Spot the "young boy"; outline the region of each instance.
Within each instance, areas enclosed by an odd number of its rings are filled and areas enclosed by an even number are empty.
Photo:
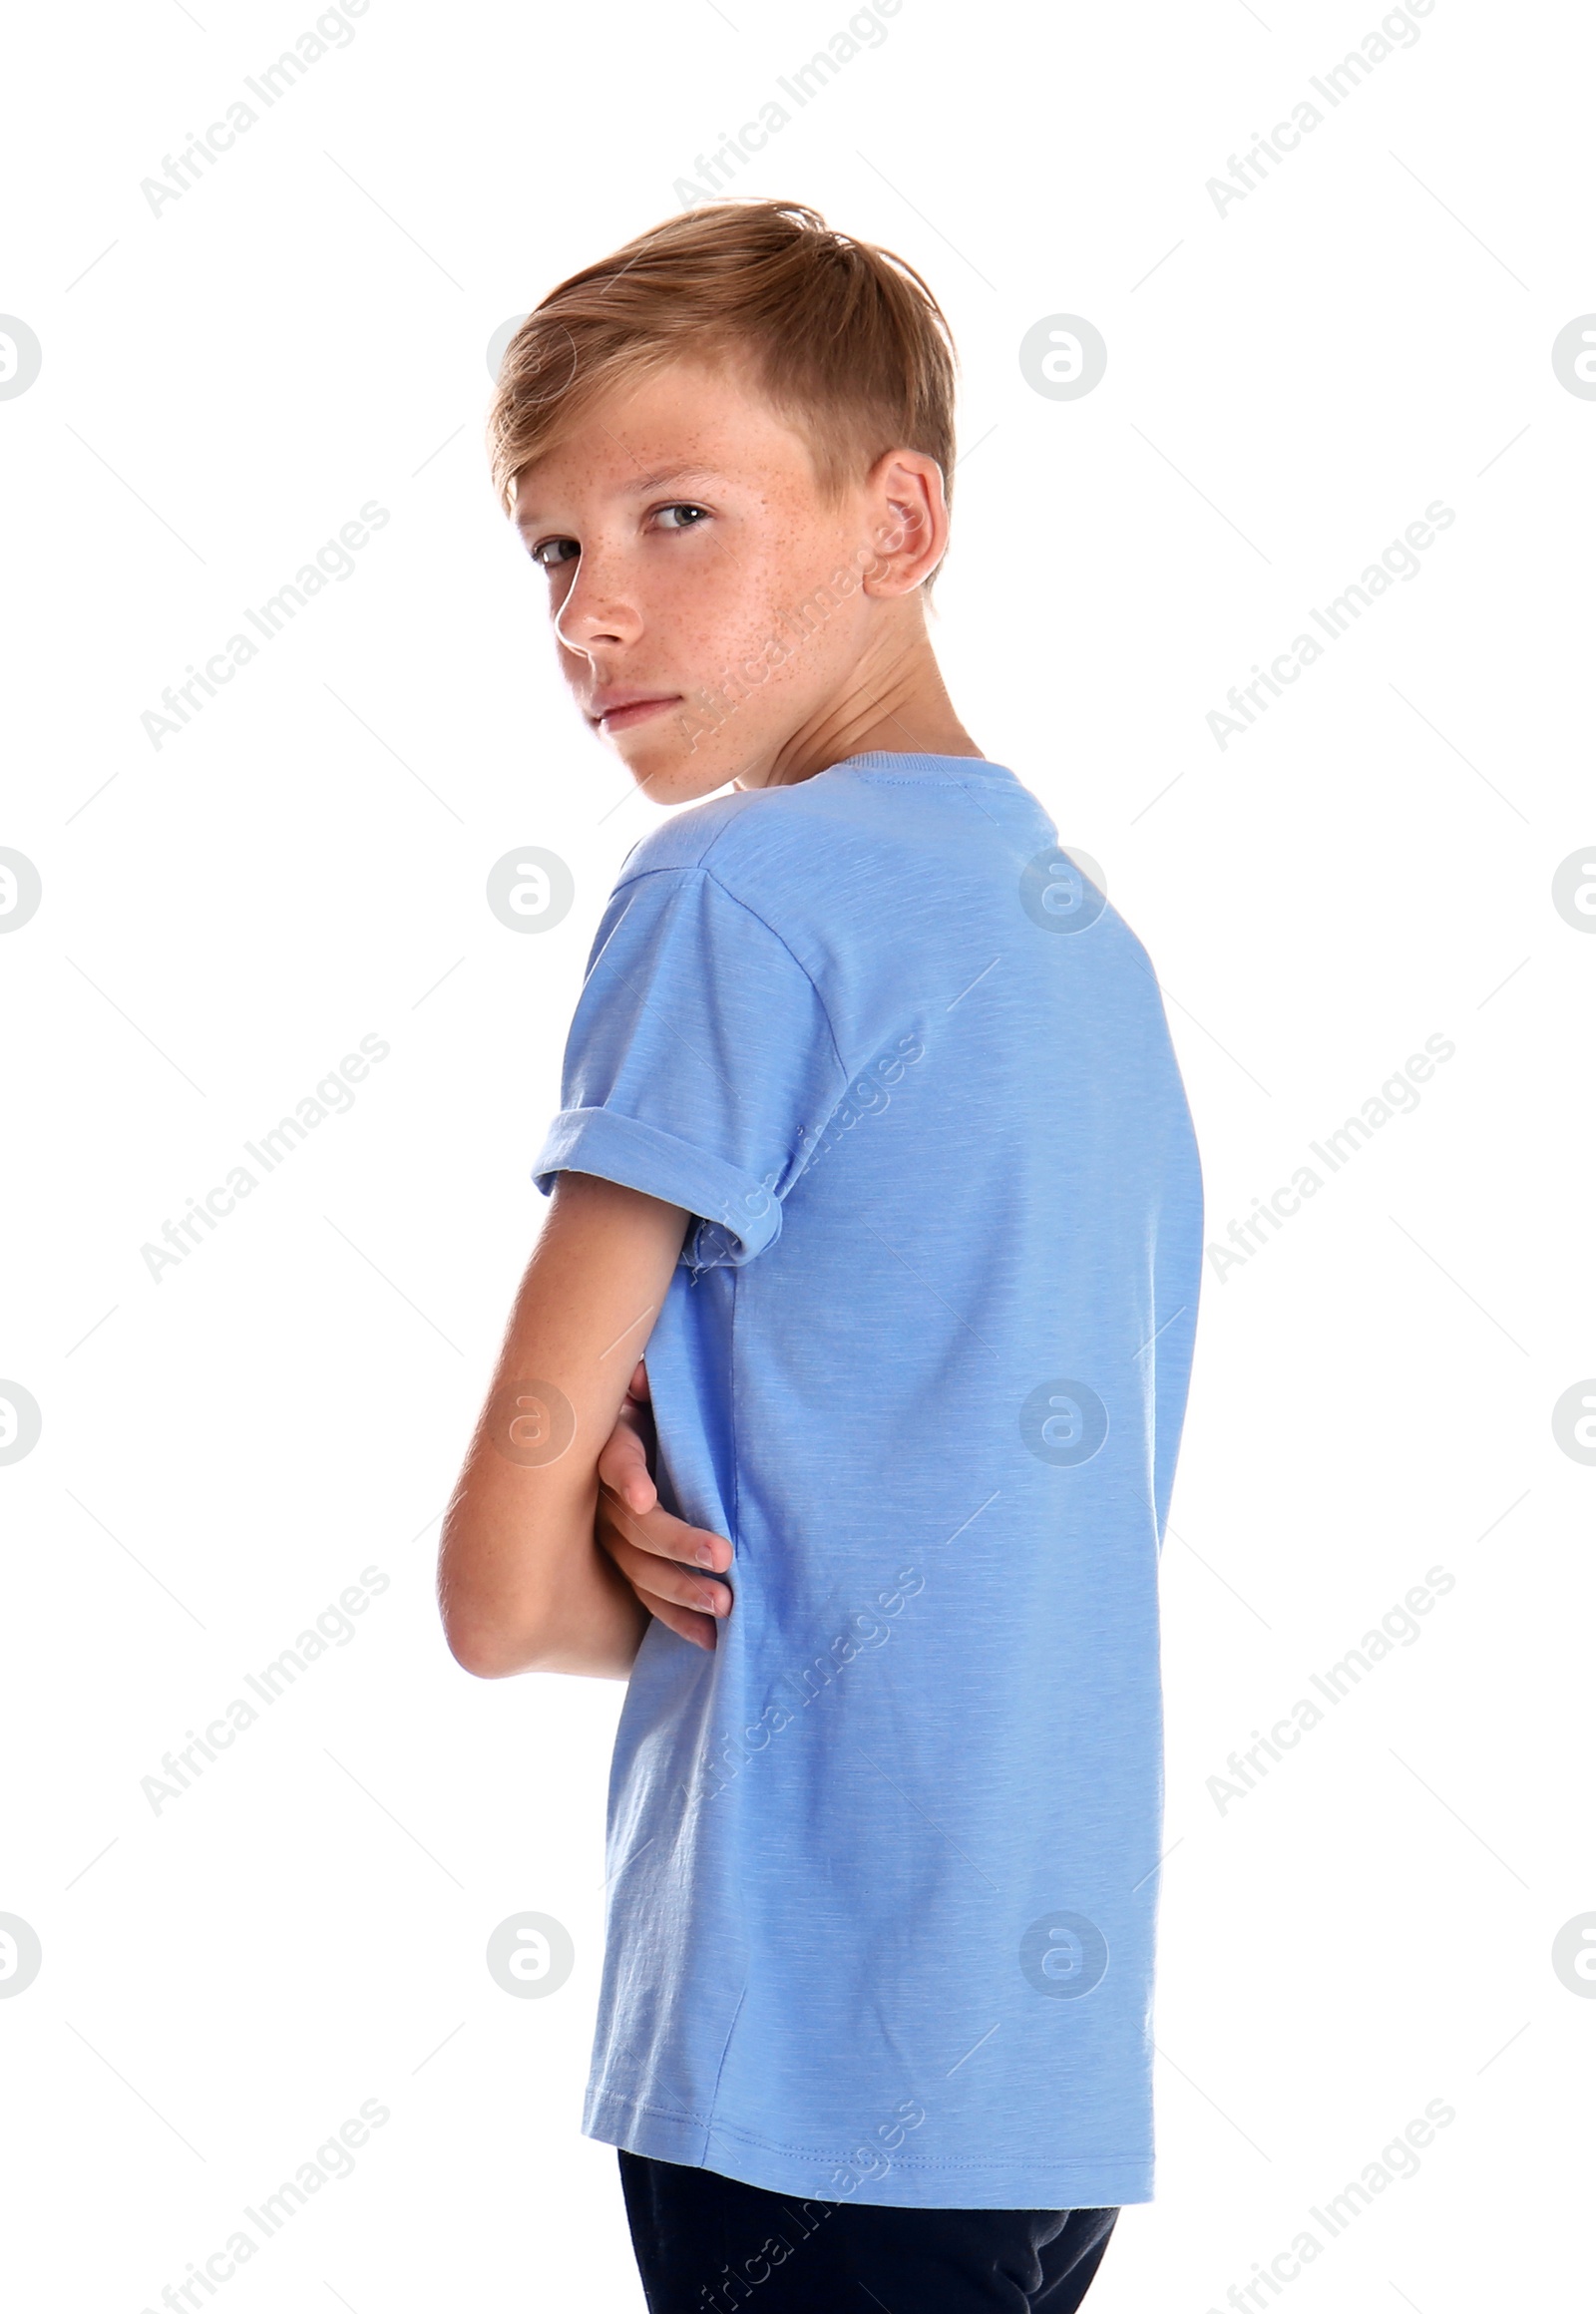
[[[480,1677],[536,1670],[627,1679],[609,1783],[607,1943],[584,2132],[614,2146],[651,2314],[713,2308],[1066,2311],[1082,2300],[1121,2204],[1152,2197],[1149,2008],[1163,1794],[1156,1579],[1188,1383],[1199,1285],[1200,1180],[1190,1120],[1149,961],[1013,770],[986,758],[953,711],[928,638],[923,603],[948,546],[955,364],[945,318],[918,273],[796,203],[725,201],[674,217],[555,288],[509,345],[491,423],[496,484],[548,585],[561,665],[584,717],[669,817],[633,845],[599,924],[566,1053],[562,1104],[533,1170],[551,1202],[443,1536],[439,1592],[451,1651]],[[1033,606],[1010,603],[1015,672],[1045,640]]]

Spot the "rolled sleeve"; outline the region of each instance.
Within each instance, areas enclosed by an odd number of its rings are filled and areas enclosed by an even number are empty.
[[[719,1257],[739,1263],[757,1255],[780,1234],[781,1206],[773,1187],[676,1136],[621,1112],[602,1107],[562,1110],[552,1123],[534,1168],[535,1185],[547,1195],[559,1170],[574,1170],[598,1175],[676,1205],[701,1218],[701,1232],[724,1231],[728,1250]],[[711,1252],[711,1236],[706,1236],[700,1252]]]
[[[765,1251],[781,1234],[783,1200],[811,1157],[848,1081],[819,991],[774,929],[702,868],[647,871],[616,889],[599,927],[566,1047],[561,1103],[532,1168],[535,1185],[547,1195],[562,1169],[596,1174],[674,1204],[698,1218],[680,1257],[693,1267],[739,1266]]]

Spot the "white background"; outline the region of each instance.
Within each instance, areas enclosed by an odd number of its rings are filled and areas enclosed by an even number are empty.
[[[542,1211],[529,1180],[591,935],[623,852],[656,819],[560,690],[537,574],[493,505],[482,446],[490,338],[568,273],[682,205],[675,184],[850,20],[847,7],[434,8],[384,0],[159,217],[140,189],[316,18],[305,6],[138,3],[33,13],[13,27],[3,306],[38,334],[41,374],[0,409],[10,680],[0,838],[38,866],[43,905],[0,949],[10,1109],[0,1369],[43,1409],[40,1443],[4,1469],[7,1811],[0,1902],[42,1940],[38,1980],[0,2008],[8,2249],[19,2304],[138,2314],[375,2098],[389,2121],[216,2297],[247,2309],[641,2309],[611,2151],[578,2130],[600,1955],[603,1797],[618,1683],[469,1680],[444,1649],[431,1587],[438,1525]],[[1596,1367],[1588,1229],[1593,940],[1552,906],[1556,867],[1590,840],[1591,402],[1553,375],[1552,339],[1593,307],[1589,18],[1448,0],[1223,217],[1204,187],[1382,20],[1379,6],[1228,0],[1043,15],[912,1],[780,134],[733,190],[800,199],[919,265],[948,309],[964,361],[954,534],[933,627],[958,712],[1092,857],[1158,965],[1199,1135],[1215,1240],[1435,1033],[1456,1045],[1427,1087],[1246,1265],[1208,1278],[1164,1577],[1169,1820],[1157,2006],[1159,2194],[1125,2213],[1089,2302],[1094,2314],[1218,2307],[1435,2099],[1456,2119],[1282,2294],[1294,2309],[1568,2307],[1585,2286],[1595,2009],[1553,1972],[1555,1934],[1596,1902],[1588,1828],[1592,1469],[1556,1444],[1551,1407]],[[1299,683],[1222,751],[1204,719],[1439,498],[1457,519]],[[369,1032],[392,1047],[357,1093],[158,1284],[140,1254]],[[159,749],[140,720],[372,499],[391,515],[338,581]],[[1221,1811],[1208,1782],[1436,1564],[1455,1587],[1265,1781]],[[371,1565],[390,1587],[193,1787],[155,1812],[141,1784]],[[518,938],[484,904],[492,863],[531,843],[570,863],[578,898],[557,930]],[[491,1930],[524,1909],[566,1924],[578,1964],[558,1996],[512,2000],[484,1965]],[[1110,349],[1095,392],[1054,402],[1020,375],[1020,338],[1055,312],[1089,317]]]

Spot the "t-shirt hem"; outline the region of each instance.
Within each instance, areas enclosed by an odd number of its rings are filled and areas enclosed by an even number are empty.
[[[852,2171],[849,2154],[824,2155],[783,2146],[718,2118],[704,2120],[606,2092],[588,2099],[583,2121],[583,2135],[652,2158],[705,2169],[763,2189],[818,2201],[848,2201],[875,2206],[1001,2209],[1110,2208],[1154,2199],[1154,2163],[1150,2153],[1129,2152],[1015,2165],[975,2158],[933,2162],[888,2152],[889,2168],[879,2176],[862,2176],[850,2192],[841,2181]]]

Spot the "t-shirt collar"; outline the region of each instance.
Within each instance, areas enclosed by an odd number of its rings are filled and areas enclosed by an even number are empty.
[[[913,751],[874,750],[853,755],[828,768],[828,773],[854,771],[879,773],[893,778],[956,779],[978,778],[1011,783],[1016,777],[1008,767],[984,757],[947,755]]]

